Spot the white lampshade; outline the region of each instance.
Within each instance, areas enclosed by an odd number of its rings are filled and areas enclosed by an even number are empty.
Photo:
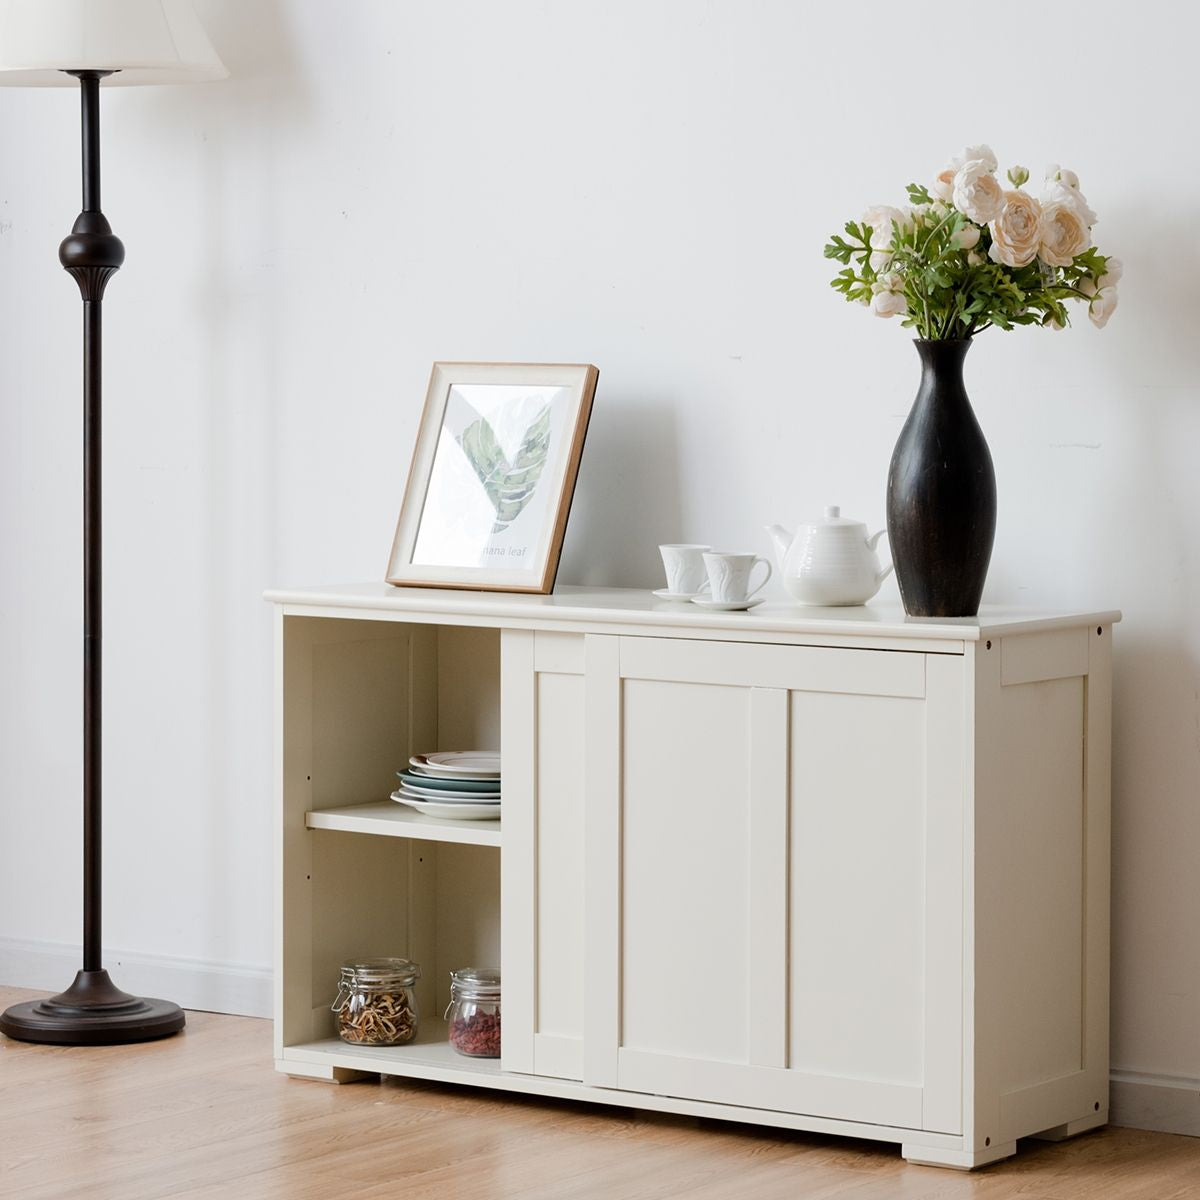
[[[192,82],[225,78],[228,73],[206,35],[188,0],[0,0],[0,86],[78,86],[77,80],[62,72],[76,70],[118,71],[104,81],[106,86]]]

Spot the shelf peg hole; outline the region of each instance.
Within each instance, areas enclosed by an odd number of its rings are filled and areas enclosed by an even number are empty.
[[[989,650],[992,648],[992,641],[987,639],[986,644],[986,649]]]
[[[988,1138],[985,1138],[985,1147],[990,1147],[991,1140],[990,1137],[986,1137]]]
[[[1102,636],[1103,628],[1102,626],[1098,626],[1097,629],[1097,634],[1098,636]]]
[[[1099,1101],[1096,1101],[1094,1105],[1094,1111],[1100,1111],[1101,1106]]]

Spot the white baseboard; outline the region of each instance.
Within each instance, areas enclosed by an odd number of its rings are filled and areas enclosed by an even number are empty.
[[[1110,1080],[1110,1124],[1135,1128],[1200,1137],[1200,1080],[1170,1076],[1146,1074],[1124,1070],[1112,1070]]]
[[[272,1010],[272,973],[269,968],[191,959],[128,953],[106,950],[104,964],[119,987],[132,994],[168,999],[187,1009],[269,1018]],[[60,991],[69,985],[81,964],[81,947],[64,944],[0,938],[0,985]]]

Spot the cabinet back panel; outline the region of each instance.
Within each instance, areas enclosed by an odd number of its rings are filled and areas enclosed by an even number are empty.
[[[465,967],[500,967],[500,853],[495,847],[442,843],[436,845],[436,910],[434,914],[434,957],[427,956],[421,963],[425,975],[434,974],[436,1012],[424,1014],[440,1018],[449,1002],[450,972]]]
[[[750,881],[748,866],[750,712],[748,688],[626,679],[623,690],[621,1045],[668,1055],[741,1063],[747,1062],[748,989],[747,944]]]
[[[394,772],[408,758],[413,683],[409,673],[413,634],[399,629],[395,636],[315,645],[312,650],[313,696],[312,749],[312,802],[315,807],[357,804],[386,798],[396,786]],[[429,639],[432,635],[422,631],[420,636]]]
[[[923,1077],[925,812],[925,703],[918,700],[794,692],[791,696],[790,735],[791,752],[789,1066],[806,1072],[920,1085]]]
[[[326,1018],[326,1010],[335,998],[341,966],[349,959],[409,955],[409,865],[408,844],[405,840],[316,830],[309,835],[312,840],[311,882],[313,891],[312,962],[311,1002],[328,1026],[305,1035],[310,1037],[332,1032],[332,1017]]]
[[[537,734],[536,759],[536,876],[537,904],[536,1033],[578,1038],[583,1034],[583,940],[580,934],[584,920],[583,754],[584,742],[584,680],[582,675],[540,673],[536,676]]]
[[[500,749],[500,633],[496,629],[445,626],[438,629],[437,750]],[[426,751],[435,747],[416,747],[417,751]]]

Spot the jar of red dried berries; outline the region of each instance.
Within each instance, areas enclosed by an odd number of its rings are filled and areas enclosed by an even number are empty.
[[[489,968],[465,968],[451,973],[451,1000],[446,1012],[450,1044],[460,1053],[473,1057],[498,1058],[501,1053],[500,971]]]

